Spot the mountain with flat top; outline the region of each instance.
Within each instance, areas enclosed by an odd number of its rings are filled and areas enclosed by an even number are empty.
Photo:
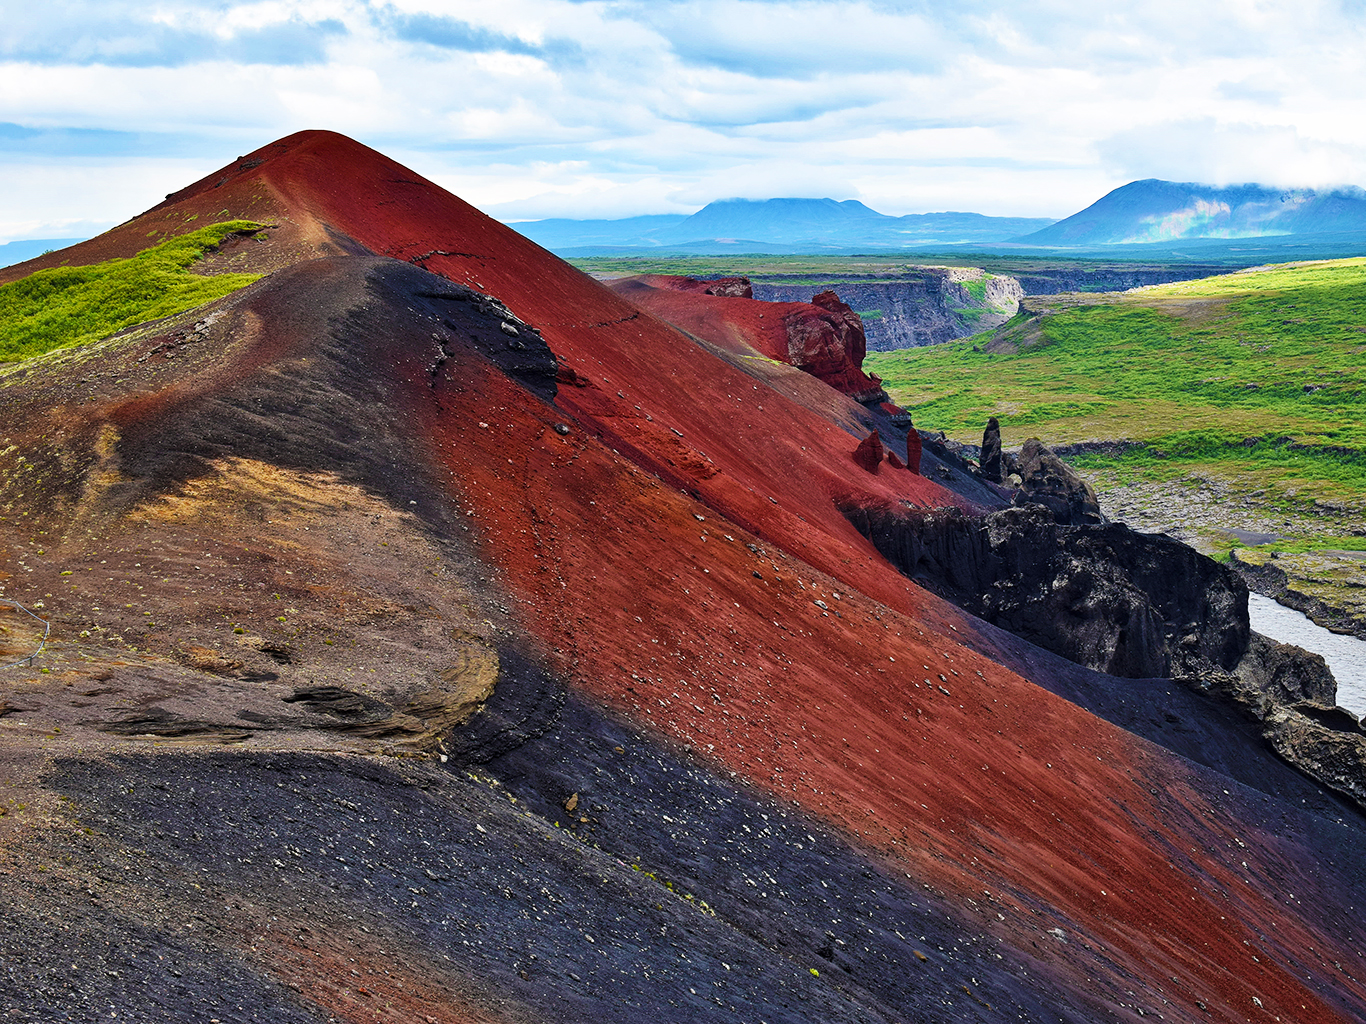
[[[855,200],[779,198],[764,200],[731,199],[714,201],[692,215],[662,215],[611,220],[546,220],[513,224],[517,230],[553,251],[579,255],[625,249],[711,253],[772,251],[808,253],[894,249],[926,245],[1001,242],[1052,223],[1049,219],[1001,217],[952,212],[886,216]]]
[[[104,235],[0,272],[0,316],[34,299],[83,317],[134,307],[162,247],[194,236],[200,255],[165,278],[231,276],[212,300],[0,366],[0,750],[6,786],[0,790],[0,1001],[21,1019],[208,1021],[1057,1021],[1362,1020],[1366,820],[1350,794],[1276,754],[1247,714],[1171,677],[1121,678],[1095,669],[1115,636],[1135,665],[1176,666],[1226,682],[1249,653],[1244,590],[1224,566],[1183,554],[1199,571],[1170,580],[1165,540],[1054,521],[1044,505],[1024,507],[860,382],[857,316],[832,295],[783,314],[782,332],[734,280],[631,301],[384,155],[331,132],[301,132],[248,153]],[[952,600],[1008,563],[1043,568],[992,593],[993,625]],[[1045,593],[1055,629],[1029,633],[1031,591]],[[1322,686],[1285,716],[1333,718]],[[1127,568],[1104,561],[1127,544],[1149,560]]]

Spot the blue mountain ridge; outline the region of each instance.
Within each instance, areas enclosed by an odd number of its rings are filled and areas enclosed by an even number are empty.
[[[1257,184],[1223,186],[1145,179],[1120,186],[1080,212],[1056,222],[1044,218],[994,217],[965,211],[887,216],[856,200],[794,198],[717,200],[691,215],[666,214],[595,220],[556,218],[511,224],[519,232],[561,256],[626,255],[648,251],[679,254],[831,254],[893,250],[989,251],[997,254],[1040,255],[1066,248],[1082,258],[1224,259],[1246,264],[1310,258],[1331,258],[1366,253],[1366,190],[1352,186],[1325,190],[1272,188]],[[80,239],[27,239],[0,245],[0,267],[12,265]]]
[[[19,240],[0,244],[0,267],[5,267],[31,259],[48,251],[63,248],[84,240],[83,238],[59,238],[57,239],[41,239]]]
[[[884,215],[855,200],[780,198],[767,200],[728,199],[712,202],[693,215],[654,215],[611,220],[553,219],[512,224],[516,230],[552,251],[583,247],[670,248],[692,249],[713,243],[727,250],[744,241],[759,247],[811,246],[817,251],[863,246],[895,248],[931,243],[999,242],[1051,224],[1047,218],[990,217],[974,213],[951,212],[909,215],[900,217]]]
[[[1195,239],[1243,239],[1366,230],[1366,190],[1348,186],[1320,192],[1312,189],[1277,189],[1255,184],[1219,186],[1145,179],[1117,188],[1084,210],[1014,241],[1024,245],[1070,246],[1166,243]]]
[[[513,224],[518,231],[549,249],[566,256],[610,255],[652,250],[679,254],[869,252],[883,250],[965,249],[1023,253],[1068,248],[1094,256],[1096,250],[1137,247],[1133,255],[1185,257],[1171,246],[1224,250],[1231,260],[1253,255],[1243,251],[1250,240],[1263,257],[1309,258],[1296,250],[1307,245],[1316,259],[1366,252],[1366,191],[1351,185],[1328,190],[1278,189],[1256,184],[1223,186],[1144,179],[1117,188],[1089,207],[1060,221],[954,212],[887,216],[855,200],[784,198],[765,200],[726,199],[713,202],[691,215],[653,215],[611,220],[552,219]]]

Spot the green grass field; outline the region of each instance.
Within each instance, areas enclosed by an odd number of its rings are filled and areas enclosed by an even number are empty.
[[[116,259],[92,265],[41,270],[0,288],[0,362],[14,362],[60,348],[104,338],[126,327],[176,314],[226,295],[258,279],[259,275],[233,274],[202,276],[188,271],[194,262],[230,235],[258,231],[263,226],[247,221],[222,222],[169,240],[126,259]]]
[[[1119,456],[1087,455],[1076,464],[1094,471],[1154,480],[1192,474],[1244,479],[1245,483],[1354,499],[1366,492],[1366,258],[1272,268],[1155,287],[1132,293],[1031,299],[1016,319],[994,332],[943,346],[870,354],[864,367],[882,376],[893,399],[910,410],[919,428],[941,430],[962,441],[978,441],[988,416],[998,416],[1008,447],[1035,435],[1052,444],[1125,438],[1144,444]]]
[[[917,252],[904,253],[876,253],[864,255],[653,255],[645,254],[570,258],[569,263],[596,277],[617,277],[650,274],[680,275],[707,278],[723,276],[745,276],[758,283],[807,284],[815,285],[877,277],[894,279],[932,267],[980,268],[994,275],[1049,274],[1101,269],[1124,271],[1165,268],[1170,264],[1145,260],[992,255],[987,253]]]

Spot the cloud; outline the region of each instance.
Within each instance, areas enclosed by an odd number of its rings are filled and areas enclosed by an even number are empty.
[[[1349,184],[1366,167],[1366,147],[1354,142],[1308,138],[1293,126],[1220,123],[1208,118],[1145,126],[1120,133],[1099,142],[1098,151],[1119,177],[1130,179],[1151,178],[1222,185],[1252,183],[1291,188]]]
[[[1273,106],[1279,104],[1283,97],[1281,91],[1252,80],[1246,80],[1238,82],[1221,82],[1218,87],[1219,96],[1230,101],[1247,101],[1255,104]]]
[[[0,181],[8,166],[70,168],[83,159],[108,158],[108,168],[191,158],[204,174],[239,153],[300,128],[329,127],[374,145],[503,216],[607,216],[690,211],[719,196],[783,194],[858,198],[889,214],[968,208],[988,213],[1066,216],[1131,178],[1146,177],[1300,185],[1366,181],[1366,153],[1357,137],[1366,87],[1366,21],[1333,0],[1305,0],[1293,7],[1268,0],[1120,0],[1101,6],[1046,0],[1024,7],[986,0],[940,3],[881,0],[338,0],[159,0],[155,6],[121,0],[60,0],[18,8],[0,22],[0,123]],[[68,198],[33,176],[23,194],[0,188],[0,222],[61,221]],[[97,179],[88,186],[115,208],[128,196]]]
[[[8,14],[0,31],[0,60],[47,65],[104,65],[124,67],[180,67],[212,60],[249,64],[312,65],[326,61],[328,40],[348,31],[337,17],[309,17],[281,5],[175,5],[162,8],[116,2],[107,3],[75,2],[34,5]],[[242,18],[241,14],[274,6],[264,17]]]
[[[450,17],[421,12],[409,14],[386,10],[377,15],[377,22],[396,38],[406,42],[420,43],[444,49],[471,52],[501,51],[510,53],[539,54],[543,50],[514,36],[505,34]]]
[[[631,4],[618,16],[630,16],[656,31],[669,49],[684,65],[715,69],[755,77],[809,81],[830,74],[863,74],[879,70],[928,72],[940,66],[944,40],[940,26],[915,11],[889,9],[884,6],[865,3],[832,4],[807,0],[791,2],[759,2],[755,0],[693,0],[683,3]]]

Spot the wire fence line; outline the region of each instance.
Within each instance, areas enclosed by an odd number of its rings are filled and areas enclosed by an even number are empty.
[[[43,635],[36,649],[28,655],[15,661],[0,665],[0,669],[6,669],[26,664],[31,665],[34,659],[43,651],[50,636],[51,626],[50,621],[44,619],[17,601],[9,598],[0,597],[0,606],[7,605],[33,619],[44,626]]]

